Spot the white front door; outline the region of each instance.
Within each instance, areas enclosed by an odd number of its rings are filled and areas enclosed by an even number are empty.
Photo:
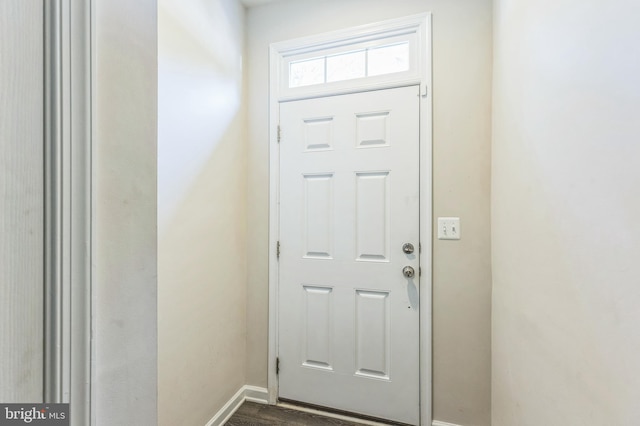
[[[280,202],[279,351],[279,397],[409,424],[419,424],[419,87],[399,88],[280,103],[281,143]],[[403,271],[405,267],[413,268],[415,275],[407,278]],[[406,253],[402,248],[407,243],[413,245],[413,253]]]

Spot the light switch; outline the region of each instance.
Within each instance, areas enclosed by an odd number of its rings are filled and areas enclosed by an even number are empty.
[[[439,217],[437,221],[438,227],[437,236],[438,234],[438,239],[445,240],[459,240],[461,235],[460,224],[460,218],[456,217]]]

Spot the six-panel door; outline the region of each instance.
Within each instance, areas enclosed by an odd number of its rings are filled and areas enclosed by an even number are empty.
[[[405,87],[281,103],[280,232],[281,249],[279,287],[279,397],[411,424],[419,422],[419,189],[419,86]],[[402,274],[406,265],[417,271],[412,279]],[[402,252],[404,243],[411,243],[417,249],[412,253]]]

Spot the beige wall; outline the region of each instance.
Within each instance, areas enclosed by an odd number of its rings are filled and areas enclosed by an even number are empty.
[[[156,193],[156,129],[157,21],[155,0],[95,0],[93,120],[93,187],[92,272],[94,376],[92,391],[97,426],[126,425],[154,426],[157,422],[157,344]]]
[[[558,0],[495,0],[495,19],[492,224],[494,289],[493,304],[493,424],[497,426],[580,425],[640,425],[640,285],[640,119],[640,25],[640,2],[619,0],[605,2]]]
[[[249,135],[248,234],[252,237],[248,247],[247,334],[247,377],[249,384],[267,387],[268,304],[268,86],[268,43],[429,11],[433,13],[434,174],[434,216],[461,216],[462,241],[434,242],[434,393],[434,419],[465,425],[490,425],[490,311],[491,293],[489,209],[492,17],[491,0],[428,0],[389,1],[385,0],[297,0],[285,1],[250,9],[247,17],[249,85]]]
[[[159,425],[205,425],[227,401],[245,384],[246,316],[246,146],[245,115],[242,107],[244,8],[235,0],[159,0],[158,160],[159,284]]]

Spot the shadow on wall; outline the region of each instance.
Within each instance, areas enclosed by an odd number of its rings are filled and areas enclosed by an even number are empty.
[[[237,17],[230,16],[236,12],[225,6],[226,2],[214,2],[165,0],[159,3],[158,18],[159,24],[158,85],[158,225],[160,230],[164,229],[182,199],[227,130],[231,122],[239,111],[242,93],[242,41],[230,23],[238,21]]]

